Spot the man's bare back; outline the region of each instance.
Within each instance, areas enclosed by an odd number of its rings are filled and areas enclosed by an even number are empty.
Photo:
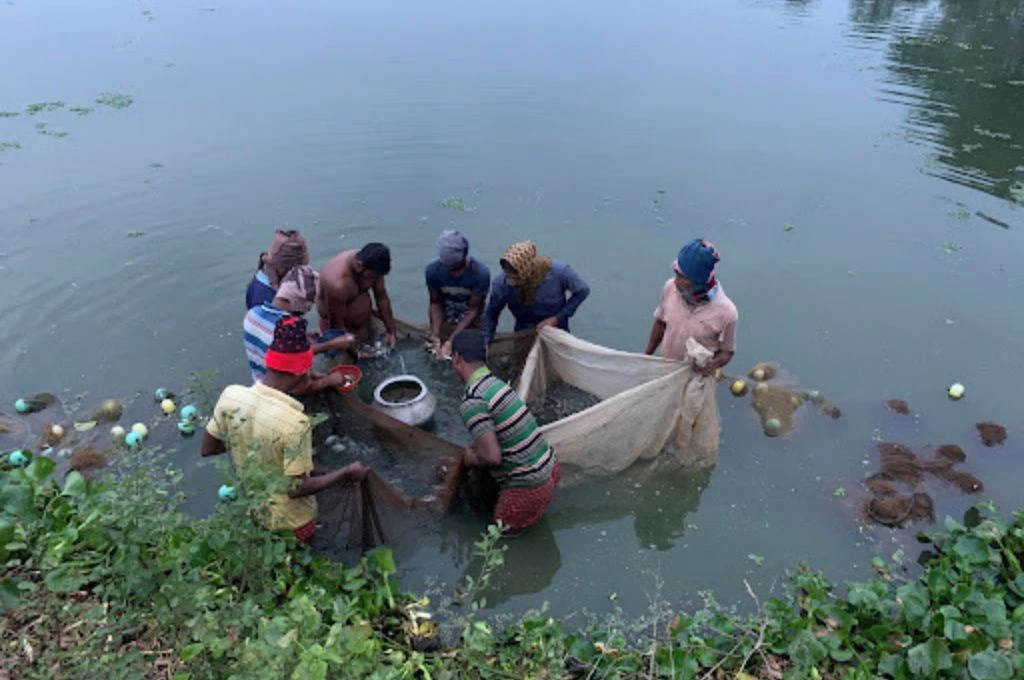
[[[359,342],[370,340],[371,322],[375,298],[377,308],[388,332],[388,343],[393,346],[395,329],[390,302],[384,283],[384,276],[368,269],[361,264],[357,256],[360,251],[347,250],[340,253],[325,264],[321,271],[321,297],[318,303],[321,332],[343,329],[356,337]]]

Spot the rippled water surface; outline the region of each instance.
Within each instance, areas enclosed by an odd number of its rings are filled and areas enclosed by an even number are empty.
[[[240,335],[244,286],[274,226],[300,228],[309,240],[315,264],[372,239],[389,243],[395,256],[388,287],[399,315],[420,322],[427,314],[422,272],[439,229],[457,226],[469,236],[473,253],[493,266],[508,242],[532,237],[543,252],[570,262],[590,282],[593,293],[574,320],[573,332],[604,345],[641,351],[672,256],[693,235],[713,239],[723,255],[718,275],[741,312],[736,373],[760,361],[778,361],[801,387],[819,389],[843,412],[837,421],[805,408],[792,435],[767,440],[748,402],[719,393],[724,428],[719,466],[705,475],[631,473],[562,490],[541,527],[510,544],[507,575],[491,603],[514,611],[550,600],[555,611],[643,610],[653,590],[680,604],[711,588],[727,603],[743,598],[743,578],[764,593],[797,560],[808,560],[836,579],[865,576],[870,555],[890,552],[910,534],[860,525],[861,479],[877,467],[875,440],[962,445],[987,498],[1007,509],[1018,504],[1022,463],[1019,388],[1024,317],[1020,310],[1024,180],[1024,5],[1020,1],[902,2],[745,0],[708,3],[411,2],[266,4],[219,0],[202,3],[11,1],[0,5],[1,110],[0,149],[0,274],[6,299],[0,337],[3,400],[48,389],[89,400],[187,384],[189,372],[216,370],[215,387],[248,379]],[[457,580],[484,521],[463,513],[396,545],[407,585]],[[410,347],[407,369],[432,382],[447,414],[442,434],[459,440],[454,377]],[[220,481],[187,439],[175,453],[200,512]],[[996,420],[1010,429],[1005,446],[984,449],[973,427],[978,420]],[[961,514],[971,501],[948,486],[932,485],[938,513]],[[909,400],[913,416],[893,415],[883,403],[894,396]],[[953,380],[966,384],[967,398],[951,403],[944,392]]]

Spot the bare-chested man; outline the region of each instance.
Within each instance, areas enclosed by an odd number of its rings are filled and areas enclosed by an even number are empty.
[[[371,340],[371,326],[374,305],[370,294],[372,290],[378,313],[386,328],[386,342],[389,347],[394,347],[396,339],[396,327],[388,294],[385,285],[385,276],[390,272],[391,264],[390,250],[386,245],[374,242],[366,245],[359,251],[349,250],[339,253],[322,268],[320,277],[321,295],[318,304],[321,333],[326,335],[342,331],[350,333],[360,342]]]

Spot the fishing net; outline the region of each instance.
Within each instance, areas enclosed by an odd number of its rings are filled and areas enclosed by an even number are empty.
[[[712,353],[694,341],[689,341],[687,361],[678,361],[610,349],[584,341],[558,329],[544,328],[539,332],[517,383],[517,390],[534,412],[544,412],[546,395],[564,383],[593,397],[594,405],[543,425],[542,430],[563,464],[570,465],[586,473],[604,475],[618,473],[639,460],[652,459],[665,451],[677,465],[688,467],[708,467],[717,461],[720,421],[715,396],[715,380],[694,372],[694,365],[703,365]]]

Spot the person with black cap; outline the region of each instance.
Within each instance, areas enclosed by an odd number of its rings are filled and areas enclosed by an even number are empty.
[[[482,329],[483,310],[490,284],[490,274],[488,268],[476,258],[469,256],[469,243],[465,236],[455,230],[443,230],[437,241],[438,259],[427,266],[425,272],[426,286],[429,293],[429,314],[431,352],[443,357],[451,357],[451,337],[467,328]]]
[[[292,531],[300,542],[309,543],[316,529],[317,504],[315,495],[331,486],[361,481],[370,469],[358,461],[335,471],[320,469],[314,465],[312,457],[312,426],[301,403],[290,396],[308,380],[313,361],[305,319],[289,316],[280,320],[275,327],[273,342],[265,355],[266,373],[262,381],[249,386],[229,385],[221,393],[203,437],[200,454],[205,457],[230,451],[235,468],[244,479],[245,473],[257,469],[292,482],[287,492],[271,491],[259,519],[269,530]]]

